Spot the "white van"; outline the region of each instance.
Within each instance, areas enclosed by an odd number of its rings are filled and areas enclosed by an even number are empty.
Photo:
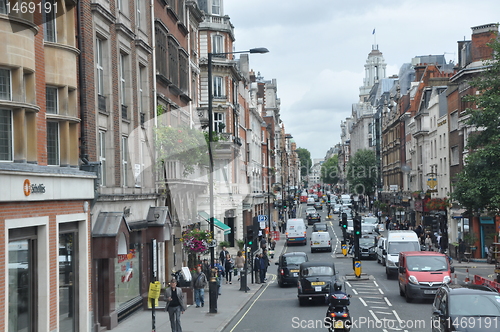
[[[310,198],[307,198],[307,205],[310,206],[314,205],[315,201],[316,200],[312,197],[308,197]]]
[[[332,243],[330,234],[327,232],[312,232],[311,235],[311,243],[310,241],[311,253],[312,253],[318,250],[325,250],[331,252],[332,250]]]
[[[412,230],[393,230],[388,232],[386,247],[382,254],[385,254],[386,268],[386,274],[389,279],[392,275],[396,275],[398,271],[399,253],[407,251],[420,251],[420,245],[419,240],[416,233]]]
[[[386,246],[387,240],[386,238],[381,236],[381,237],[378,238],[376,250],[377,262],[385,266],[386,262],[385,254],[383,252],[385,251],[386,253],[387,248]]]
[[[306,231],[307,227],[304,221],[304,219],[300,218],[295,219],[288,219],[286,225],[286,234],[285,232],[286,239],[286,245],[290,244],[299,243],[305,246],[307,242]]]

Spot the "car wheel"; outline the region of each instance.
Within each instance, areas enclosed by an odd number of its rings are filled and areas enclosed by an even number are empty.
[[[412,299],[409,295],[408,291],[405,289],[405,299],[407,303],[411,303],[412,301]]]
[[[281,289],[282,287],[283,289],[284,285],[281,280],[278,280],[278,285]]]
[[[299,298],[299,305],[301,306],[305,306],[307,302],[307,299],[303,298]]]

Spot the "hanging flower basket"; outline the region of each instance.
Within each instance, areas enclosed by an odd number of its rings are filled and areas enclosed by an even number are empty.
[[[180,240],[184,249],[191,254],[201,254],[205,253],[209,250],[208,243],[212,241],[213,239],[212,233],[210,231],[195,229],[183,232],[182,236]]]
[[[448,198],[443,198],[445,199],[439,198],[431,198],[426,204],[426,208],[429,210],[435,210],[439,211],[446,210],[446,208],[450,206],[450,202],[449,202]]]

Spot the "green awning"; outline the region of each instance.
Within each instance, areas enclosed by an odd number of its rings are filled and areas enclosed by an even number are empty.
[[[230,234],[231,232],[231,228],[227,225],[222,222],[216,218],[212,218],[214,219],[214,226],[218,227],[220,229],[224,232],[224,235]],[[208,222],[210,221],[210,218],[209,214],[203,211],[200,211],[198,214],[204,219]]]

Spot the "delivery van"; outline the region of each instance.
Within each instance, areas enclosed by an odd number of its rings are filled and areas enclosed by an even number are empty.
[[[400,291],[400,295],[405,297],[407,303],[415,299],[433,299],[439,287],[445,284],[451,283],[451,274],[455,272],[447,256],[438,252],[428,251],[408,251],[399,253],[398,281]]]
[[[398,271],[398,266],[399,256],[400,252],[409,251],[420,251],[420,245],[419,240],[416,233],[412,230],[392,230],[388,232],[386,247],[387,249],[382,253],[385,255],[386,269],[386,274],[388,279],[392,276],[397,275]]]
[[[309,197],[308,199],[307,197],[307,206],[314,206],[315,200],[313,197]]]
[[[285,232],[286,240],[286,245],[298,243],[299,244],[306,245],[307,241],[306,232],[307,227],[304,221],[304,219],[300,218],[293,219],[288,219],[286,226],[286,234]]]
[[[311,253],[312,253],[319,250],[325,250],[331,252],[332,250],[332,240],[330,234],[327,232],[312,232],[311,235],[311,243],[310,241]]]

